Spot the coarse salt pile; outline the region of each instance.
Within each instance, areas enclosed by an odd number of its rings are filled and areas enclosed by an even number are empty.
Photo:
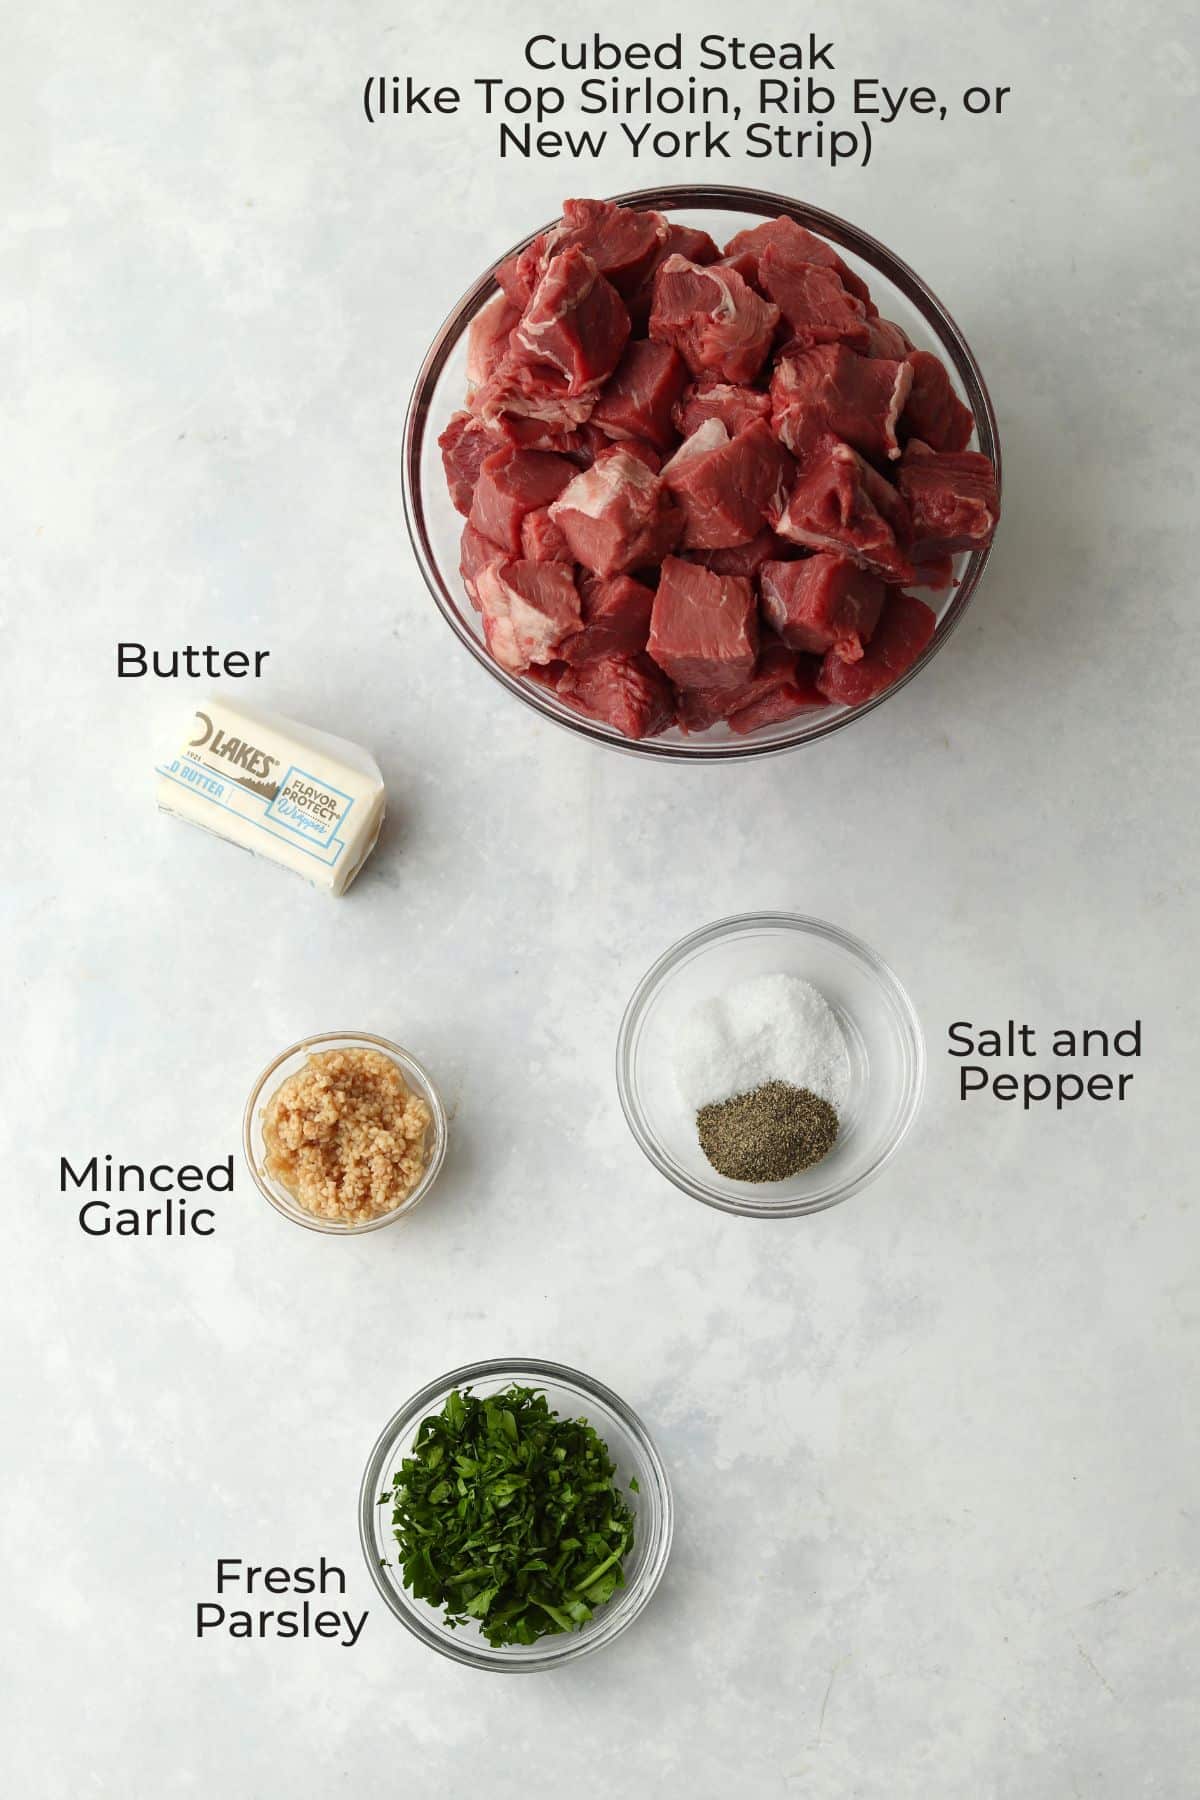
[[[767,1082],[784,1081],[824,1099],[840,1114],[849,1095],[850,1065],[845,1037],[835,1014],[819,991],[804,979],[786,974],[767,974],[746,980],[695,1006],[685,1019],[675,1047],[674,1072],[680,1098],[689,1112],[755,1090]]]

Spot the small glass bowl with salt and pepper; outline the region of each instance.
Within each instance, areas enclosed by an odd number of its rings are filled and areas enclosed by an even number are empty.
[[[721,920],[689,935],[664,953],[637,985],[618,1034],[616,1084],[633,1137],[656,1168],[681,1190],[718,1209],[759,1217],[786,1217],[822,1210],[846,1199],[876,1176],[897,1152],[919,1109],[925,1074],[924,1042],[917,1014],[895,974],[873,950],[836,926],[791,913],[754,913]]]

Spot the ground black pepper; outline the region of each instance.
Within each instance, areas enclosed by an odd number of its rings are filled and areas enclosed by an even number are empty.
[[[699,1138],[704,1154],[717,1172],[729,1179],[757,1183],[779,1182],[818,1163],[831,1151],[838,1135],[838,1115],[830,1103],[807,1090],[777,1079],[719,1103],[707,1104],[696,1113]]]

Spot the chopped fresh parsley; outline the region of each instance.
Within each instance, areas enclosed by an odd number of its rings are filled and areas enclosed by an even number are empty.
[[[579,1629],[624,1583],[622,1563],[633,1544],[635,1519],[614,1485],[615,1468],[605,1444],[587,1421],[559,1418],[539,1390],[515,1386],[481,1398],[468,1389],[452,1391],[440,1413],[427,1416],[418,1428],[411,1455],[405,1458],[379,1504],[390,1504],[404,1586],[417,1598],[445,1608],[445,1622],[453,1628],[473,1620],[492,1647],[532,1643],[544,1636]]]

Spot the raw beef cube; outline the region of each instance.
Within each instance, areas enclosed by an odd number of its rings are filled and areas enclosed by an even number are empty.
[[[942,556],[914,558],[914,585],[934,591],[945,591],[955,585],[953,558],[949,555]]]
[[[603,274],[623,297],[636,293],[663,252],[670,228],[667,220],[657,211],[636,209],[604,200],[583,198],[564,201],[562,223],[551,249],[554,256],[574,245],[586,251]]]
[[[701,266],[718,261],[721,253],[713,239],[705,231],[668,221],[666,223],[666,236],[640,286],[628,302],[635,330],[642,335],[647,329],[652,306],[654,276],[658,268],[669,256],[678,254]]]
[[[505,356],[511,331],[520,319],[520,310],[501,292],[485,305],[472,321],[468,333],[466,378],[470,389],[481,386],[493,375]]]
[[[882,617],[871,642],[863,657],[855,662],[847,662],[832,652],[825,656],[816,685],[829,700],[853,706],[862,704],[892,684],[910,669],[931,641],[936,628],[936,616],[930,608],[914,596],[894,590],[888,597]]]
[[[472,525],[511,555],[518,556],[521,549],[521,527],[525,514],[550,504],[563,492],[575,473],[575,467],[564,457],[540,451],[503,448],[488,456],[481,467],[469,515]]]
[[[769,246],[796,263],[807,262],[834,269],[849,292],[865,302],[872,313],[876,310],[870,303],[870,294],[866,283],[847,266],[830,244],[787,217],[778,217],[736,234],[725,247],[726,257],[749,254],[759,261]]]
[[[748,250],[732,254],[722,255],[715,266],[734,271],[746,284],[762,297],[767,298],[759,280],[760,257]]]
[[[656,563],[677,540],[683,522],[657,474],[625,446],[613,446],[601,453],[589,469],[577,474],[550,509],[575,559],[596,575],[609,576]]]
[[[628,438],[620,441],[616,447],[610,439],[605,441],[605,448],[610,450],[618,447],[627,455],[635,457],[645,465],[652,473],[657,474],[661,471],[663,464],[662,454],[652,444],[641,438]]]
[[[884,584],[845,557],[822,552],[802,561],[769,562],[761,569],[760,596],[763,615],[787,646],[798,651],[820,654],[833,650],[846,661],[859,660],[876,626],[884,602]]]
[[[727,682],[723,685],[680,689],[677,695],[676,720],[685,732],[703,731],[741,709],[761,700],[793,678],[797,656],[772,636],[761,643],[758,656],[750,672],[735,683]]]
[[[779,318],[778,308],[760,298],[734,270],[715,265],[702,267],[674,254],[663,263],[656,274],[649,335],[656,341],[675,344],[695,376],[711,373],[731,383],[752,382],[767,355]]]
[[[683,545],[693,549],[714,549],[746,543],[758,533],[768,513],[780,510],[795,474],[793,460],[761,418],[732,438],[715,417],[702,425],[665,466],[662,477],[684,515]]]
[[[846,444],[829,440],[814,456],[799,478],[781,514],[772,521],[778,534],[816,550],[827,550],[849,558],[893,584],[913,579],[914,572],[906,554],[911,528],[906,505],[893,487]]]
[[[912,385],[901,419],[901,427],[905,437],[916,437],[936,451],[951,452],[965,450],[974,430],[974,416],[954,392],[946,369],[937,357],[928,352],[912,350],[907,359],[913,371]]]
[[[591,417],[591,423],[614,439],[645,439],[663,451],[673,447],[676,435],[671,414],[687,382],[687,368],[672,346],[640,339],[629,344],[619,366],[604,389]]]
[[[747,679],[732,687],[681,690],[677,696],[677,722],[685,732],[702,731],[721,721],[728,721],[732,729],[744,734],[760,725],[791,716],[797,712],[829,704],[813,685],[820,660],[809,656],[799,657],[768,632],[764,638],[755,667]]]
[[[797,674],[729,715],[728,724],[731,731],[740,735],[751,733],[767,725],[782,722],[800,713],[829,705],[828,700],[815,685],[815,663],[813,673],[801,674],[797,668]]]
[[[994,467],[988,458],[977,452],[938,453],[914,438],[905,450],[898,477],[899,490],[909,509],[912,522],[912,547],[914,558],[926,561],[957,552],[981,549],[990,544],[1000,512]]]
[[[779,537],[768,527],[764,526],[752,539],[742,545],[704,550],[692,550],[683,552],[686,559],[700,564],[718,574],[743,576],[754,580],[766,563],[773,561],[780,562],[798,558],[806,554],[798,546]]]
[[[518,305],[525,305],[552,260],[575,248],[587,253],[602,275],[624,296],[635,294],[647,277],[666,241],[669,226],[660,213],[621,206],[607,200],[569,199],[564,202],[562,220],[497,269],[497,281]]]
[[[652,614],[649,650],[654,660],[678,687],[715,689],[741,686],[755,667],[759,643],[757,610],[753,588],[747,578],[717,575],[701,566],[670,556],[663,563]]]
[[[771,412],[770,395],[752,388],[704,378],[687,388],[675,409],[674,422],[681,435],[688,438],[708,419],[718,419],[732,436],[759,418],[769,421]]]
[[[573,396],[547,367],[538,368],[517,360],[513,355],[511,350],[486,383],[472,393],[469,403],[489,431],[518,447],[563,450],[575,444],[579,429],[586,423],[596,402],[597,390]]]
[[[497,441],[470,412],[461,411],[454,414],[438,439],[447,486],[455,509],[465,516],[470,512],[474,492],[484,460],[497,450]]]
[[[571,397],[592,393],[614,372],[629,335],[629,315],[616,291],[599,272],[595,263],[581,250],[572,248],[553,258],[511,335],[511,358],[536,380],[552,382]]]
[[[492,409],[486,427],[480,421],[480,428],[485,430],[493,448],[509,445],[517,448],[539,450],[574,457],[582,444],[587,427],[557,423],[531,415]],[[497,392],[497,382],[490,381],[472,397],[472,406],[479,399],[486,401]],[[568,403],[573,406],[590,405],[589,401]]]
[[[577,427],[589,418],[600,389],[618,363],[629,334],[629,316],[622,300],[583,251],[571,248],[551,261],[516,326],[511,330],[506,355],[472,398],[472,407],[489,426],[506,417],[533,418],[561,431]]]
[[[514,673],[523,673],[530,665],[550,662],[563,640],[578,629],[582,615],[572,569],[560,563],[534,563],[523,560],[497,560],[485,566],[475,578],[487,646],[497,661]]]
[[[775,244],[768,244],[759,262],[759,280],[764,291],[779,308],[789,333],[788,345],[802,350],[823,343],[841,343],[861,353],[867,351],[870,335],[864,302],[848,292],[836,270],[809,262],[797,263]]]
[[[627,738],[638,739],[658,734],[674,723],[674,697],[669,683],[646,655],[611,655],[577,668],[568,668],[559,680],[557,691],[562,699],[613,727]]]
[[[562,655],[567,663],[578,666],[616,654],[632,655],[646,650],[655,590],[625,574],[605,579],[585,577],[580,584],[583,628],[562,645]]]
[[[901,451],[895,428],[913,380],[909,363],[862,357],[838,344],[827,344],[780,359],[771,380],[772,422],[779,438],[803,460],[825,435],[832,434],[869,457],[897,458]]]
[[[525,680],[556,694],[563,676],[567,673],[567,663],[558,659],[554,659],[547,663],[540,665],[531,665],[524,673]]]
[[[912,348],[911,342],[902,328],[893,322],[877,316],[867,320],[868,342],[866,354],[871,357],[880,357],[898,361],[905,360]]]
[[[720,248],[709,234],[701,229],[668,220],[666,240],[659,261],[672,254],[679,254],[697,265],[706,265],[716,262],[721,256]]]
[[[574,560],[562,532],[550,515],[549,507],[539,507],[525,515],[521,523],[521,558],[533,562],[561,562],[572,566]]]
[[[502,292],[520,311],[524,310],[548,263],[548,244],[554,228],[547,232],[539,233],[523,248],[496,265],[494,272],[496,280]]]
[[[469,521],[464,524],[460,542],[460,571],[466,591],[475,610],[481,610],[477,589],[478,576],[489,563],[504,561],[504,554],[499,547],[481,533]]]

